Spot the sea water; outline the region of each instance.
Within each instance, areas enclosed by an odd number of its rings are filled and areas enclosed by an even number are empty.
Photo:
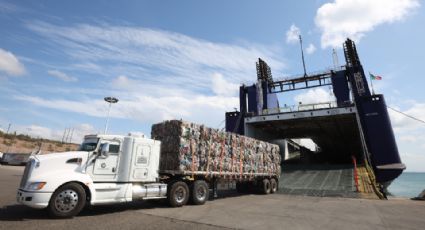
[[[403,172],[398,178],[394,180],[388,188],[388,190],[391,194],[392,196],[399,197],[405,197],[410,198],[417,197],[424,189],[425,191],[425,173],[413,172]]]

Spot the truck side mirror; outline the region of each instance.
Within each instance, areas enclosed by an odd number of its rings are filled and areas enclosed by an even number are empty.
[[[108,157],[109,155],[109,143],[105,143],[103,144],[102,144],[99,157],[104,159]]]

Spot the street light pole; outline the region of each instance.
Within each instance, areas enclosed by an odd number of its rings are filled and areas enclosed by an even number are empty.
[[[107,132],[109,120],[109,118],[111,106],[113,103],[117,103],[119,100],[117,98],[113,97],[105,97],[104,100],[109,103],[108,111],[107,116],[106,124],[105,125],[104,134],[108,133]]]

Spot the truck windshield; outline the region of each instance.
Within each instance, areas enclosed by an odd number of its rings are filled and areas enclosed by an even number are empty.
[[[97,139],[85,139],[83,143],[80,145],[79,150],[80,151],[92,151],[96,149],[99,139],[95,138]]]

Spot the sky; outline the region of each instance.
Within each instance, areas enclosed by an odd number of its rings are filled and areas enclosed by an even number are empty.
[[[303,74],[298,36],[302,34],[307,72],[315,72],[330,68],[334,65],[332,50],[336,50],[340,66],[344,64],[342,43],[348,37],[354,40],[365,71],[381,76],[383,80],[374,82],[374,92],[384,94],[388,106],[425,121],[425,80],[421,70],[425,63],[424,29],[425,13],[422,0],[314,0],[284,1],[280,0],[252,1],[248,0],[218,1],[104,1],[100,0],[86,1],[8,1],[0,0],[0,129],[4,131],[10,126],[10,131],[34,136],[61,140],[66,129],[73,129],[72,142],[80,142],[86,133],[103,133],[109,106],[102,98],[109,96],[117,97],[120,102],[111,106],[108,133],[123,134],[134,132],[150,134],[151,124],[170,119],[182,119],[205,124],[214,128],[223,128],[224,112],[239,108],[238,87],[241,83],[250,84],[256,81],[255,61],[260,57],[270,65],[274,79]],[[402,161],[407,165],[407,171],[425,171],[425,124],[389,110]],[[329,88],[315,88],[279,98],[286,104],[325,102],[334,99]]]

